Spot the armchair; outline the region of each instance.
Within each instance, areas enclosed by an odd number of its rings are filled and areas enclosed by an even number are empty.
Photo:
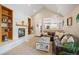
[[[56,38],[58,37],[57,35],[54,39],[55,50],[55,54],[58,55],[74,55],[79,54],[79,43],[78,38],[73,35],[69,34],[66,34],[64,35],[60,38]],[[61,44],[61,40],[62,40],[64,36],[68,35],[66,36],[72,36],[74,38],[74,42],[67,42],[63,44]],[[57,41],[58,39],[58,43]]]

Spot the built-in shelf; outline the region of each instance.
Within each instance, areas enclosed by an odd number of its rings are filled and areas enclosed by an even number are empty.
[[[13,31],[13,18],[12,14],[13,16],[13,11],[10,9],[2,5],[0,5],[0,19],[1,17],[0,22],[0,26],[1,24],[0,29],[0,42],[2,42],[6,41],[7,38],[7,40],[11,39],[12,41],[13,37],[13,33],[12,35]]]

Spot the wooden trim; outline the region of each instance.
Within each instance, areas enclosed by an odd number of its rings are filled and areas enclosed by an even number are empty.
[[[17,24],[16,25],[16,26],[20,26],[27,27],[27,25]]]
[[[72,17],[68,17],[70,18],[67,18],[67,26],[72,26]]]
[[[28,17],[28,34],[31,34],[31,18]]]

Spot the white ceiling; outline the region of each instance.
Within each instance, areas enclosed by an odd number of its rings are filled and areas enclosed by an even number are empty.
[[[45,7],[46,8],[47,8],[52,11],[62,15],[64,16],[70,13],[77,5],[75,4],[10,4],[7,6],[10,6],[18,10],[23,13],[24,13],[29,16],[31,16],[35,14],[36,12],[40,12],[38,11]]]
[[[60,14],[64,16],[68,14],[72,11],[73,11],[73,9],[78,5],[74,4],[55,4],[53,5],[45,5],[46,7],[52,11],[53,11]]]

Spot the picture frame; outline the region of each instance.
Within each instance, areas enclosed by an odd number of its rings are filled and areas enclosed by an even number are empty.
[[[79,23],[79,12],[76,17],[76,22]]]
[[[67,26],[72,26],[72,17],[68,17],[70,18],[67,18]]]

